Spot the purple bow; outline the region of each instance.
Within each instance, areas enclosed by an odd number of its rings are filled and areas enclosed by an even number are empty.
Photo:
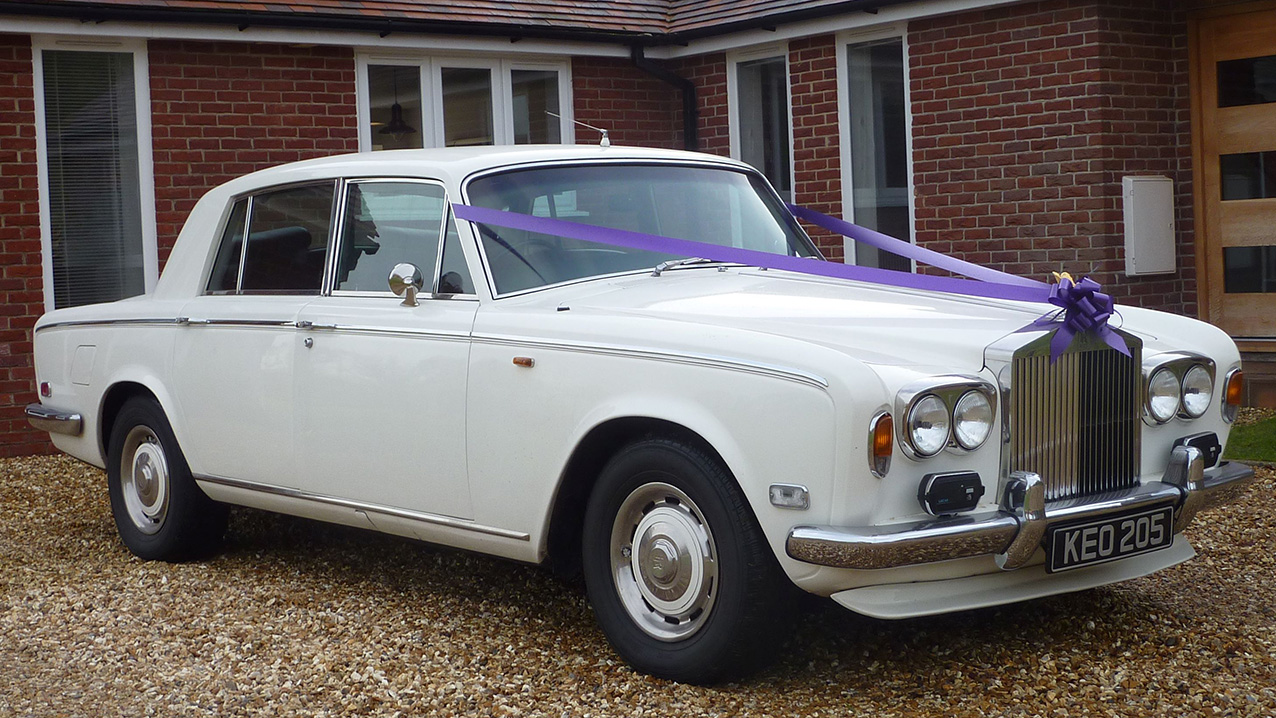
[[[1093,332],[1109,346],[1129,357],[1130,352],[1125,343],[1107,324],[1113,312],[1113,301],[1110,296],[1099,291],[1100,285],[1087,276],[1075,283],[1066,275],[1050,288],[1048,302],[1064,310],[1064,322],[1057,329],[1050,343],[1052,364],[1065,351],[1078,333]],[[1024,330],[1047,329],[1056,324],[1057,314],[1042,316]]]

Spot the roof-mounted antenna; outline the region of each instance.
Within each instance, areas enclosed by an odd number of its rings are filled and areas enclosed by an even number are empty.
[[[576,124],[601,133],[601,139],[599,143],[600,147],[606,148],[611,146],[608,130],[594,126],[578,120],[574,119],[572,121]],[[545,114],[562,120],[561,115],[547,110]]]

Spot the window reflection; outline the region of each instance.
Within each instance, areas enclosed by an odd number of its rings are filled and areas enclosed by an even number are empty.
[[[479,68],[441,68],[445,146],[494,145],[491,70]]]
[[[1218,91],[1219,95],[1218,104],[1220,108],[1276,102],[1276,55],[1261,57],[1239,59],[1219,62],[1217,66]]]
[[[1252,246],[1248,247],[1228,247],[1224,249],[1224,289],[1226,293],[1263,293],[1276,292],[1276,246]]]
[[[1221,186],[1221,199],[1225,201],[1234,200],[1276,198],[1276,151],[1232,154],[1220,156]]]
[[[559,118],[546,113],[560,114],[559,103],[558,72],[550,70],[512,70],[511,74],[514,132],[514,144],[556,144],[561,142],[561,124]]]
[[[789,106],[787,64],[784,57],[773,57],[739,64],[737,71],[738,82],[740,143],[741,159],[761,171],[784,199],[792,201],[789,125]]]
[[[369,107],[372,150],[418,148],[423,147],[422,122],[422,108],[420,88],[420,71],[418,67],[368,65]]]

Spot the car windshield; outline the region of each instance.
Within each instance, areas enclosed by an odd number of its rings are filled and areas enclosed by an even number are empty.
[[[481,177],[467,185],[468,200],[475,206],[567,220],[580,223],[791,256],[819,256],[811,243],[760,176],[732,169],[685,165],[619,164],[612,163],[523,169]],[[480,238],[498,295],[593,276],[648,269],[678,256],[480,224]]]

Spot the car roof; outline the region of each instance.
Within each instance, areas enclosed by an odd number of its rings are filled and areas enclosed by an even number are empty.
[[[654,148],[588,145],[520,145],[516,146],[489,146],[377,151],[333,156],[295,162],[255,172],[227,183],[224,188],[236,194],[260,187],[337,177],[365,177],[388,176],[427,177],[459,183],[474,172],[551,161],[594,161],[627,160],[712,163],[741,168],[749,167],[741,162],[712,154]]]

